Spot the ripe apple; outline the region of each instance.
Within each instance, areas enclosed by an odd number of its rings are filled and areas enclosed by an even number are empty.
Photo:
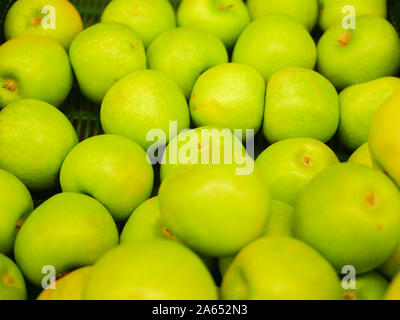
[[[31,190],[44,190],[49,189],[57,185],[59,172],[62,164],[69,151],[79,142],[75,131],[72,125],[63,113],[54,107],[42,101],[31,99],[21,99],[10,104],[0,111],[0,168],[10,172],[16,176]]]
[[[340,120],[339,133],[342,141],[349,149],[354,150],[364,143],[368,141],[368,136],[371,123],[374,116],[379,107],[392,95],[400,89],[400,79],[395,77],[386,77],[345,88],[339,95],[340,105]]]
[[[339,90],[359,83],[371,81],[382,77],[396,75],[400,66],[400,39],[396,30],[389,22],[382,18],[373,16],[364,16],[357,18],[357,25],[356,29],[345,29],[340,25],[333,27],[323,34],[318,43],[318,68],[319,72],[331,81]]]
[[[355,151],[353,153],[348,160],[348,162],[352,162],[356,163],[363,164],[372,168],[373,166],[369,149],[368,143],[365,143],[362,145]]]
[[[18,178],[6,171],[0,169],[0,214],[1,218],[0,223],[0,253],[8,254],[12,250],[16,235],[23,222],[33,209],[33,203],[32,198],[28,190]]]
[[[400,153],[400,130],[399,126],[400,116],[400,111],[399,107],[400,103],[400,89],[381,105],[375,114],[370,128],[369,139],[369,147],[374,165],[375,166],[384,170],[396,183],[400,188],[400,169],[399,165]]]
[[[24,35],[35,35],[48,37],[56,41],[67,50],[75,37],[82,31],[83,27],[81,16],[72,3],[66,0],[17,0],[9,10],[4,22],[4,33],[7,40]]]
[[[56,280],[56,288],[54,289],[49,288],[42,291],[36,300],[83,300],[83,290],[87,279],[92,269],[92,266],[87,266],[75,270]]]
[[[164,151],[161,163],[160,177],[162,181],[174,170],[182,165],[195,164],[235,164],[238,171],[251,171],[254,166],[254,161],[244,147],[241,140],[228,129],[215,126],[204,126],[182,132],[172,139]]]
[[[246,6],[242,0],[182,0],[177,13],[178,26],[206,31],[218,37],[228,48],[232,48],[243,29],[249,24],[250,20],[249,13]]]
[[[103,12],[101,19],[102,22],[110,21],[123,23],[132,28],[141,38],[146,49],[154,39],[164,31],[174,28],[176,24],[175,12],[171,4],[168,0],[112,0],[107,6]]]
[[[285,68],[298,67],[313,69],[316,62],[316,46],[311,36],[304,27],[291,18],[284,15],[274,14],[257,19],[247,26],[240,36],[233,51],[232,61],[249,65],[253,67],[268,81],[274,73]]]
[[[126,75],[136,70],[146,69],[146,54],[141,40],[137,34],[130,28],[124,24],[113,22],[103,22],[90,27],[78,35],[73,42],[69,51],[71,62],[81,90],[85,96],[96,103],[100,104],[108,90],[119,80]]]
[[[397,274],[397,275],[392,281],[385,295],[385,300],[400,300],[400,273]]]
[[[187,99],[190,97],[195,81],[199,75],[211,67],[228,62],[228,56],[226,48],[218,38],[206,32],[184,28],[176,28],[164,32],[152,42],[147,51],[148,65],[150,69],[158,70],[166,73],[178,83],[182,89]]]
[[[17,235],[14,248],[15,259],[27,279],[35,285],[39,287],[47,273],[42,273],[45,266],[53,266],[57,277],[75,268],[92,264],[103,254],[118,244],[118,233],[117,228],[109,212],[96,200],[88,196],[76,193],[60,193],[50,198],[35,209],[25,222]]]
[[[190,110],[191,118],[196,126],[214,125],[233,130],[238,129],[243,130],[243,137],[246,137],[246,129],[254,130],[254,134],[258,131],[261,126],[264,109],[265,97],[265,83],[263,78],[256,70],[249,66],[243,64],[233,63],[227,63],[211,68],[199,76],[194,86],[190,101]]]
[[[391,256],[399,242],[400,214],[400,193],[394,183],[384,174],[379,171],[360,164],[344,163],[331,166],[315,177],[308,185],[297,203],[295,211],[295,236],[312,246],[327,258],[339,273],[345,265],[350,265],[354,267],[359,274],[371,271],[383,264]]]
[[[340,300],[342,296],[342,291],[339,279],[331,265],[316,251],[299,240],[287,237],[264,237],[251,243],[241,250],[229,267],[223,278],[221,289],[221,297],[225,300],[257,300],[261,299],[274,300]]]
[[[385,294],[388,288],[389,284],[387,280],[383,276],[376,272],[372,271],[361,275],[357,275],[356,280],[356,289],[344,289],[344,296],[346,300],[383,300]]]
[[[102,256],[95,264],[84,288],[84,298],[92,300],[128,300],[132,299],[139,300],[178,300],[182,299],[189,300],[213,300],[218,298],[217,289],[209,272],[198,256],[178,242],[166,240],[150,240],[148,241],[136,241],[132,243],[121,245]]]
[[[61,169],[60,176],[61,187],[64,192],[74,192],[83,193],[91,196],[103,204],[117,221],[123,221],[127,220],[137,206],[145,200],[150,197],[152,190],[154,177],[152,165],[147,161],[146,152],[135,142],[125,137],[114,135],[99,135],[87,139],[80,143],[69,153],[64,162]]]
[[[278,1],[272,0],[248,0],[247,5],[252,19],[256,19],[263,16],[270,14],[277,14],[275,13],[285,14],[296,20],[300,23],[309,31],[313,30],[316,24],[318,17],[319,12],[318,7],[318,0],[282,0]]]
[[[236,174],[235,166],[222,164],[218,165],[199,165],[182,166],[176,169],[167,177],[163,180],[159,190],[159,202],[162,219],[166,226],[176,237],[199,253],[214,257],[220,257],[234,254],[247,244],[261,235],[264,229],[267,219],[270,200],[269,192],[261,177],[259,172],[254,169],[252,173],[245,175]]]
[[[356,25],[358,21],[358,17],[368,15],[381,17],[386,18],[387,13],[387,9],[386,0],[323,0],[323,6],[321,12],[319,23],[321,29],[325,31],[334,26],[341,24],[346,17],[350,12],[343,13],[343,8],[346,6],[350,6],[354,7],[355,11],[354,12],[357,18]]]
[[[42,36],[20,36],[6,42],[0,46],[0,109],[12,102],[22,98],[32,98],[41,100],[56,106],[61,105],[68,95],[72,87],[73,77],[69,59],[67,54],[60,44],[53,40]]]
[[[154,142],[147,140],[147,135],[150,130],[160,130],[167,135],[167,141],[174,137],[169,136],[169,121],[176,121],[178,132],[190,126],[190,119],[188,106],[183,93],[179,86],[168,76],[162,72],[151,70],[143,70],[133,72],[116,83],[107,93],[103,101],[101,108],[101,123],[106,133],[121,135],[129,138],[137,142],[146,150]]]
[[[282,201],[292,205],[296,203],[303,190],[307,185],[317,174],[333,164],[340,163],[334,152],[327,146],[323,143],[317,140],[308,138],[294,138],[276,142],[261,153],[256,160],[255,165],[261,172],[265,181],[270,187],[272,199]]]
[[[25,300],[27,297],[25,282],[21,272],[12,260],[6,256],[0,253],[0,300]]]
[[[339,123],[339,101],[337,92],[333,85],[325,78],[315,71],[302,68],[288,68],[277,72],[271,77],[267,87],[263,131],[265,136],[269,142],[273,143],[280,140],[299,137],[305,137],[317,139],[326,142],[330,140],[337,130]]]

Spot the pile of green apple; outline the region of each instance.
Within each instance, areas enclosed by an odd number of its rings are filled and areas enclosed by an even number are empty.
[[[8,12],[4,25],[5,44],[0,45],[0,299],[335,299],[400,299],[400,77],[400,37],[387,18],[386,0],[170,0],[112,0],[105,7],[99,23],[85,27],[72,0],[17,0]],[[65,113],[74,81],[85,99],[99,106],[103,133],[81,141]],[[246,175],[236,171],[244,163],[199,164],[223,131],[226,138],[220,149],[249,161],[254,169]],[[198,150],[189,162],[179,158],[173,163],[170,150],[186,155],[185,138],[199,137],[204,128],[211,129],[215,135],[198,144]],[[149,134],[154,128],[166,133],[162,166],[152,165],[146,152],[154,143]],[[247,153],[242,135],[234,135],[237,129],[254,132],[256,156]],[[353,6],[355,26],[348,28],[343,6]],[[355,287],[344,286],[348,268],[355,270]],[[37,195],[51,195],[37,206]],[[47,270],[54,270],[53,279],[46,283]],[[170,122],[177,124],[175,132],[170,131]]]

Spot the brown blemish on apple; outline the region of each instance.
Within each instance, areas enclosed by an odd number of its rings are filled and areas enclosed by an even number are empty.
[[[370,194],[366,196],[365,200],[368,206],[371,208],[375,207],[377,203],[377,200],[375,195],[373,192],[371,193]]]
[[[176,239],[176,238],[167,227],[164,227],[162,231],[165,237],[167,237],[169,239]]]
[[[17,223],[16,224],[16,231],[18,232],[21,228],[24,222],[24,221],[23,219],[19,219]]]
[[[382,225],[381,224],[377,224],[376,227],[376,228],[378,231],[382,230]]]
[[[31,20],[30,20],[32,25],[35,26],[41,23],[42,19],[42,16],[38,15],[38,16],[31,18]]]
[[[305,166],[310,166],[312,165],[312,161],[311,157],[307,156],[304,156],[302,159],[303,162]]]
[[[219,10],[223,10],[231,8],[235,7],[234,6],[234,4],[231,4],[224,6],[220,4],[218,4],[216,5]]]
[[[351,39],[351,32],[347,30],[342,33],[337,41],[341,48],[347,46]]]
[[[2,280],[5,285],[9,287],[12,287],[14,284],[14,279],[10,276],[12,275],[6,274],[4,276],[3,274]]]
[[[133,44],[131,44],[131,48],[134,49],[135,49],[135,45]]]
[[[345,300],[357,300],[356,295],[353,293],[346,293],[345,296]]]
[[[18,86],[16,81],[14,80],[8,80],[3,84],[2,88],[6,89],[12,92],[14,92],[18,90]]]

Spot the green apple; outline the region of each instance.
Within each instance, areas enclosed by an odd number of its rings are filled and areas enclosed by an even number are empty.
[[[12,260],[6,256],[0,253],[0,300],[25,300],[27,297],[25,282],[21,272]]]
[[[400,39],[395,28],[389,22],[382,18],[371,16],[364,16],[357,18],[357,25],[356,29],[345,29],[340,25],[333,27],[323,34],[318,43],[318,68],[319,72],[331,81],[339,90],[359,83],[371,81],[382,77],[396,75],[400,66]]]
[[[73,76],[68,56],[62,46],[52,39],[40,36],[20,36],[6,42],[0,46],[0,109],[12,102],[22,98],[32,98],[41,100],[56,106],[61,105],[68,95],[72,87]]]
[[[398,165],[398,160],[400,157],[400,130],[399,126],[400,116],[400,111],[399,107],[400,103],[400,90],[399,90],[386,100],[377,111],[374,117],[370,128],[369,139],[369,147],[374,165],[384,170],[396,183],[400,188],[400,168]]]
[[[50,266],[54,267],[55,276],[61,275],[75,268],[92,264],[103,254],[118,244],[118,233],[117,228],[109,212],[96,200],[88,196],[76,193],[60,193],[50,198],[35,209],[25,222],[17,235],[14,248],[15,259],[27,279],[35,285],[40,286],[46,273],[42,273],[45,266]]]
[[[92,300],[190,300],[213,300],[218,298],[217,289],[209,272],[198,256],[178,242],[166,240],[150,240],[148,241],[136,241],[129,244],[124,244],[108,252],[96,262],[84,288],[84,298]]]
[[[400,273],[397,274],[397,275],[392,281],[385,295],[385,300],[400,300]]]
[[[44,190],[49,189],[57,185],[59,172],[62,164],[69,151],[79,142],[75,131],[72,125],[63,113],[56,108],[42,101],[31,99],[21,99],[10,104],[0,111],[0,168],[10,172],[16,176],[31,190]]]
[[[110,21],[123,23],[132,28],[141,38],[145,47],[148,47],[153,40],[164,31],[174,28],[176,24],[175,12],[171,4],[168,0],[112,0],[107,6],[103,12],[101,19],[102,22]]]
[[[258,171],[254,170],[246,175],[237,175],[235,166],[223,164],[217,165],[199,165],[182,166],[176,169],[167,177],[163,181],[159,190],[159,202],[162,219],[166,226],[176,237],[199,253],[214,257],[220,257],[234,254],[247,244],[261,235],[264,229],[267,219],[270,200],[269,192]]]
[[[176,28],[164,32],[152,42],[147,51],[148,65],[150,69],[158,70],[166,73],[172,77],[181,87],[187,99],[190,97],[195,81],[199,75],[211,67],[228,62],[228,56],[226,48],[218,38],[206,32],[184,28]]]
[[[240,171],[251,170],[254,165],[254,161],[247,152],[243,145],[241,140],[228,129],[215,126],[204,126],[182,132],[172,139],[165,149],[161,163],[160,177],[162,181],[174,170],[178,167],[189,164],[235,164]]]
[[[159,71],[149,70],[143,70],[133,72],[116,83],[107,93],[101,106],[101,123],[105,132],[125,136],[137,142],[145,149],[152,145],[152,141],[148,140],[148,133],[152,130],[161,130],[166,136],[167,143],[173,136],[169,135],[170,121],[176,121],[177,129],[178,132],[189,127],[190,123],[189,108],[183,93],[178,84],[165,74]]]
[[[317,22],[319,12],[318,7],[318,0],[282,0],[278,1],[272,0],[248,0],[247,3],[251,18],[254,19],[270,14],[277,14],[275,13],[285,14],[296,20],[304,26],[309,31],[313,30]]]
[[[357,275],[356,280],[356,289],[344,289],[344,298],[347,300],[383,300],[385,294],[388,288],[389,284],[387,280],[383,276],[376,272],[372,271],[361,275]]]
[[[308,185],[297,203],[295,211],[295,236],[309,244],[325,256],[340,273],[343,266],[350,265],[354,266],[358,274],[374,270],[388,260],[399,242],[400,214],[400,193],[394,183],[385,175],[379,171],[360,164],[344,163],[331,166],[315,177]]]
[[[386,278],[391,279],[393,279],[396,275],[396,274],[400,272],[400,242],[396,249],[393,253],[391,257],[381,266],[379,268],[379,272],[383,274]]]
[[[85,96],[96,103],[100,104],[108,90],[119,80],[126,75],[136,70],[146,69],[146,54],[141,40],[137,34],[129,27],[123,24],[114,22],[105,22],[103,23],[95,24],[78,35],[73,42],[69,51],[71,62],[81,90]]]
[[[315,71],[302,68],[288,68],[277,72],[270,79],[267,85],[263,132],[268,141],[272,143],[280,140],[299,137],[305,137],[317,139],[326,142],[332,138],[338,128],[339,122],[339,102],[338,95],[333,85],[325,78]]]
[[[323,0],[323,9],[321,12],[319,23],[321,29],[325,31],[334,26],[341,24],[344,19],[345,23],[347,20],[346,18],[352,11],[343,12],[345,6],[350,6],[354,7],[354,13],[357,18],[356,23],[357,28],[358,17],[367,15],[372,16],[376,16],[386,18],[387,12],[386,4],[386,0]]]
[[[81,16],[72,3],[66,0],[17,0],[8,11],[4,24],[4,33],[7,40],[24,35],[35,35],[48,37],[56,41],[67,50],[75,37],[82,31],[83,27]]]
[[[374,167],[372,162],[370,153],[368,143],[365,143],[362,145],[355,151],[353,153],[348,160],[348,162],[350,162],[362,164],[370,167]]]
[[[12,250],[16,235],[23,222],[33,209],[33,200],[28,190],[20,180],[8,172],[0,169],[0,218],[0,253],[8,254]]]
[[[36,300],[83,300],[83,290],[87,279],[93,267],[91,266],[87,266],[75,270],[56,280],[56,288],[54,289],[49,288],[42,291]]]
[[[339,96],[340,106],[340,120],[339,133],[342,141],[349,149],[354,150],[369,140],[368,139],[369,131],[372,120],[379,107],[392,95],[400,89],[400,79],[395,77],[385,77],[379,79],[349,87],[342,91]]]
[[[177,13],[177,17],[178,25],[182,27],[186,27],[194,29],[206,31],[218,37],[228,48],[232,48],[243,29],[249,24],[250,20],[249,13],[246,6],[242,0],[182,0]]]
[[[336,300],[342,298],[342,291],[339,279],[331,265],[315,250],[298,240],[287,237],[265,237],[251,243],[239,252],[223,277],[221,292],[222,299],[229,300],[258,300],[262,299],[273,300]]]
[[[127,138],[120,136],[107,134],[92,137],[87,139],[80,143],[69,153],[64,162],[61,169],[60,176],[61,187],[64,192],[76,192],[86,194],[91,196],[103,204],[117,221],[126,221],[139,204],[150,197],[153,187],[154,174],[152,166],[148,161],[145,151],[135,142]]]
[[[261,153],[256,160],[255,165],[261,172],[265,181],[270,187],[272,199],[282,201],[292,205],[296,203],[299,197],[306,186],[317,174],[333,164],[340,163],[334,152],[327,146],[323,143],[317,140],[309,138],[293,138],[274,143]]]
[[[244,138],[247,129],[254,130],[255,134],[261,126],[263,117],[265,98],[265,83],[263,78],[256,70],[249,66],[243,64],[233,63],[227,63],[211,68],[199,76],[194,86],[190,101],[190,110],[191,118],[196,126],[214,125],[233,130],[238,129],[242,130]]]
[[[255,20],[243,31],[238,40],[234,49],[232,58],[233,62],[247,64],[253,67],[268,81],[274,73],[285,68],[298,67],[313,69],[315,65],[317,52],[315,44],[311,36],[304,27],[291,18],[284,15],[277,14],[273,14]]]

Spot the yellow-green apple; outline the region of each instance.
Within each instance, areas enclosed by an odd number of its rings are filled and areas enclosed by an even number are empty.
[[[385,295],[385,300],[400,300],[400,273],[397,274],[397,275],[392,281]]]
[[[27,296],[25,281],[21,272],[13,261],[9,258],[1,253],[0,254],[0,300],[26,300]]]
[[[48,37],[58,42],[67,50],[73,40],[83,29],[83,25],[81,17],[79,13],[71,2],[66,0],[17,0],[8,11],[4,24],[4,33],[7,40],[24,35],[36,35]]]
[[[396,183],[400,188],[400,166],[399,168],[400,151],[400,89],[381,105],[375,114],[370,128],[369,137],[369,147],[371,154],[372,160],[375,166],[385,171]]]
[[[257,300],[261,299],[274,300],[342,300],[342,288],[338,277],[331,265],[315,250],[299,240],[287,237],[276,237],[264,237],[251,243],[240,251],[224,275],[221,287],[221,298],[227,300]]]
[[[270,199],[269,191],[258,171],[254,170],[246,175],[237,175],[235,166],[226,164],[212,165],[197,164],[181,166],[173,171],[162,182],[159,191],[159,202],[162,219],[168,229],[181,241],[199,253],[214,257],[221,257],[235,254],[248,243],[262,235],[268,215]]]
[[[137,241],[127,244],[123,244],[105,254],[95,264],[87,280],[84,290],[84,298],[91,300],[179,300],[213,300],[218,298],[217,288],[208,270],[199,257],[183,245],[175,241],[165,240],[149,240],[147,241]]]
[[[254,135],[261,127],[264,109],[265,97],[265,83],[263,77],[253,68],[244,64],[232,63],[227,63],[211,68],[199,76],[194,86],[190,101],[190,110],[191,118],[196,126],[214,125],[233,130],[238,129],[242,130],[243,137],[246,137],[246,129],[253,130]]]
[[[189,98],[196,80],[199,75],[211,67],[228,62],[228,56],[227,51],[222,42],[216,37],[203,31],[184,28],[174,28],[163,33],[152,42],[147,51],[148,65],[150,69],[158,70],[166,73],[174,79],[181,87],[187,99]]]
[[[145,150],[154,143],[147,138],[151,130],[158,130],[165,134],[167,141],[174,137],[169,135],[170,122],[175,120],[177,132],[187,128],[190,126],[189,108],[183,93],[179,85],[167,75],[159,71],[151,70],[140,70],[131,73],[120,80],[108,91],[102,103],[101,110],[101,123],[106,133],[121,135],[138,142]]]
[[[110,21],[119,22],[127,25],[133,29],[141,38],[146,49],[154,39],[164,31],[174,28],[176,24],[175,12],[171,4],[168,0],[114,0],[109,3],[103,12],[101,19],[102,22]]]
[[[306,187],[295,208],[295,236],[309,244],[321,253],[340,273],[344,266],[352,265],[358,274],[374,270],[388,260],[398,245],[400,237],[399,231],[400,225],[400,193],[396,186],[386,175],[379,171],[360,164],[348,163],[332,165],[316,176]]]
[[[374,80],[383,77],[397,75],[400,65],[400,39],[398,33],[391,23],[381,17],[368,16],[357,17],[357,27],[354,29],[344,29],[342,25],[335,26],[326,31],[320,39],[318,45],[318,71],[327,78],[339,89],[343,89],[349,86]]]
[[[0,109],[12,102],[22,98],[32,98],[41,100],[56,106],[61,105],[68,95],[72,87],[73,77],[69,59],[67,54],[60,44],[53,40],[42,36],[20,36],[6,42],[0,46]]]
[[[247,26],[250,21],[249,13],[245,4],[242,0],[182,0],[177,13],[178,26],[206,31],[216,36],[229,48],[233,47],[242,30]]]
[[[338,128],[339,122],[339,101],[337,92],[333,85],[325,78],[318,73],[312,70],[301,68],[288,68],[277,72],[270,79],[267,85],[263,132],[268,141],[272,143],[280,140],[299,137],[305,137],[317,139],[326,142],[332,138]]]
[[[59,172],[62,164],[69,151],[78,143],[78,139],[75,130],[65,115],[56,108],[42,101],[31,99],[21,99],[10,104],[0,111],[0,168],[12,173],[20,179],[29,189],[36,190],[42,190],[49,189],[57,185]]]
[[[356,287],[354,288],[344,289],[344,298],[347,300],[383,300],[384,297],[390,283],[381,275],[377,272],[373,271],[367,273],[356,276]]]
[[[60,177],[61,187],[64,192],[76,192],[86,194],[91,196],[103,204],[117,221],[123,221],[127,220],[137,206],[145,200],[150,197],[152,191],[154,178],[153,169],[147,158],[145,151],[135,142],[127,138],[120,136],[107,134],[92,137],[87,139],[75,146],[66,158],[61,168]]]
[[[241,34],[235,46],[233,53],[232,62],[247,64],[258,70],[267,82],[275,72],[283,69],[293,67],[300,67],[313,69],[315,65],[317,52],[315,43],[309,33],[303,26],[293,19],[287,16],[279,14],[272,14],[255,20],[250,24],[246,28]]]
[[[294,205],[308,183],[320,172],[332,165],[340,162],[334,152],[327,146],[318,140],[307,138],[293,138],[274,143],[261,153],[256,160],[255,165],[260,171],[265,181],[270,187],[272,199],[282,201]]]
[[[17,235],[14,248],[15,259],[27,279],[36,286],[40,286],[46,280],[46,276],[59,276],[76,268],[93,264],[100,256],[118,244],[118,230],[109,212],[96,200],[86,195],[75,193],[61,193],[52,197],[43,203],[30,214]]]
[[[146,54],[141,40],[137,34],[130,28],[123,24],[115,22],[103,22],[90,27],[78,35],[73,42],[69,51],[71,62],[81,90],[85,96],[96,103],[100,104],[108,90],[119,80],[126,75],[136,70],[146,69]]]
[[[341,140],[349,149],[354,150],[368,141],[369,130],[373,117],[380,106],[392,95],[400,89],[400,79],[395,77],[385,77],[368,82],[348,87],[339,94],[340,108],[340,121],[339,132]]]
[[[28,190],[20,180],[10,173],[1,169],[0,170],[0,218],[0,253],[8,254],[12,250],[17,232],[26,218],[33,209],[33,200]]]
[[[282,0],[278,1],[272,0],[248,0],[247,4],[251,18],[254,19],[270,14],[277,14],[275,13],[285,14],[295,19],[305,27],[309,31],[313,30],[316,24],[318,17],[319,11],[318,4],[318,0]]]

